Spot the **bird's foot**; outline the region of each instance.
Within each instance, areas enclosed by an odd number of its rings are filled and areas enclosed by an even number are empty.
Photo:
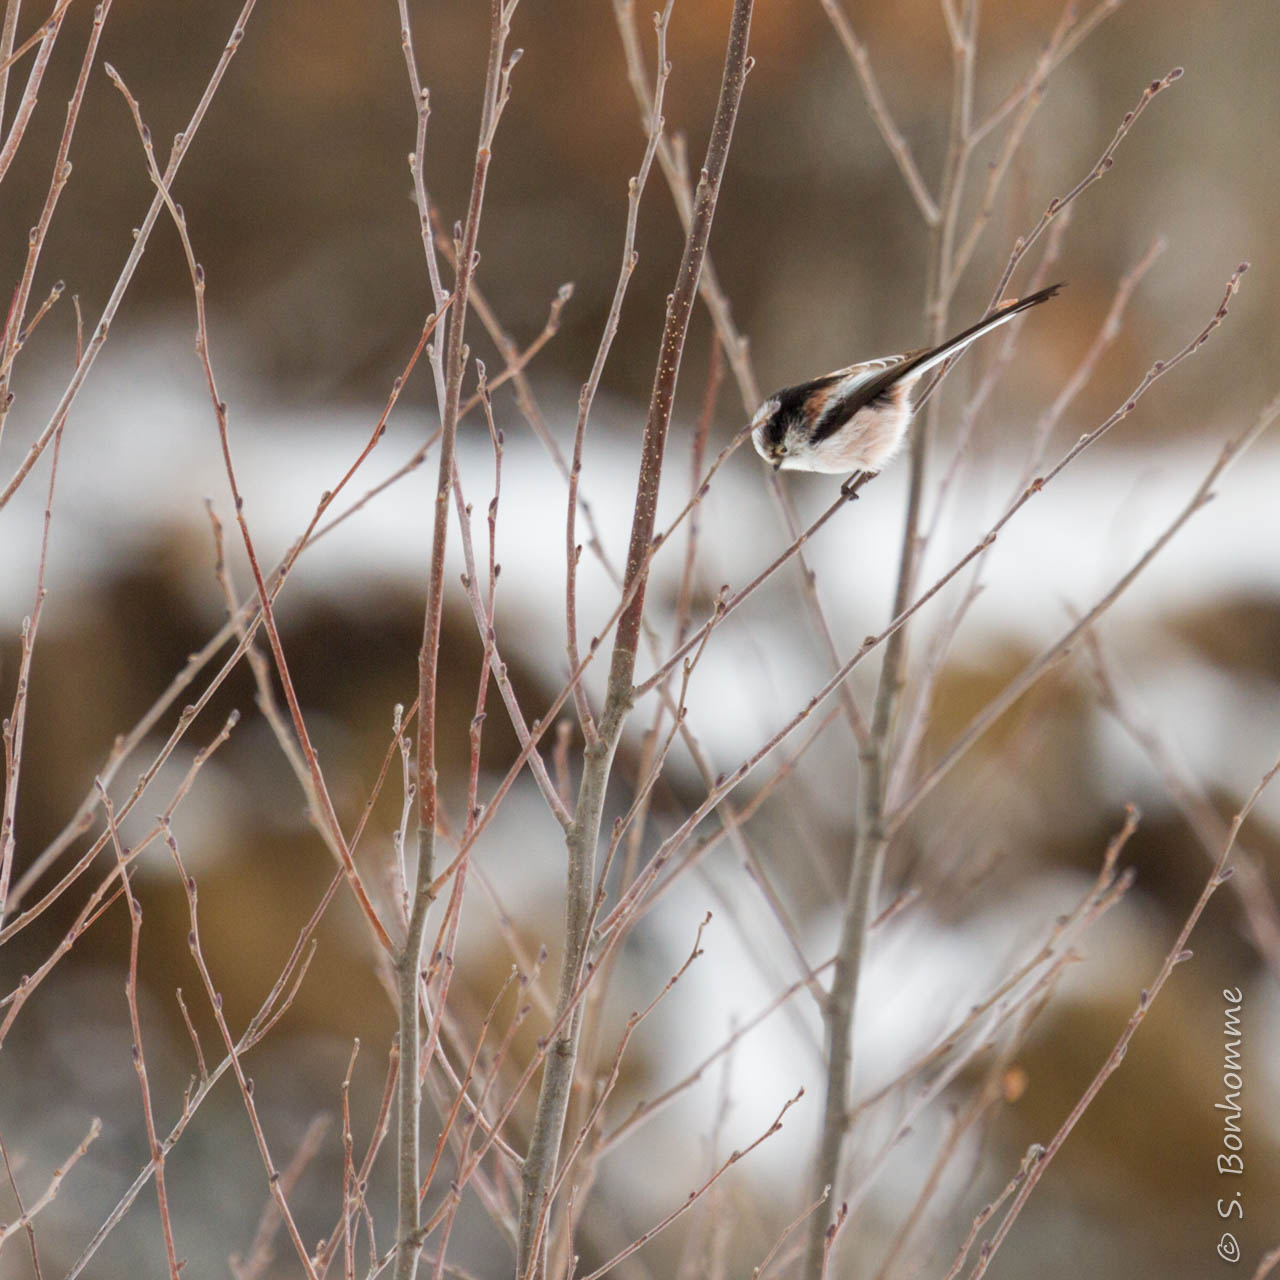
[[[846,479],[841,486],[841,494],[848,499],[853,500],[857,498],[861,488],[879,473],[868,471],[858,471]]]

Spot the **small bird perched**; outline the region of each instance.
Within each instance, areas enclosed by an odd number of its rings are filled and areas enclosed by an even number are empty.
[[[1003,306],[983,320],[933,348],[928,348],[858,363],[772,394],[758,409],[750,425],[755,450],[776,469],[806,470],[834,474],[881,471],[901,447],[912,412],[910,393],[926,372],[953,356],[979,338],[1024,311],[1054,296],[1064,286],[1060,282]]]

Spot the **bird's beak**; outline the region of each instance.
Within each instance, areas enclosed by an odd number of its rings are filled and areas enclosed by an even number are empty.
[[[781,469],[782,461],[781,457],[774,457],[771,461],[771,465],[774,471],[777,472]]]

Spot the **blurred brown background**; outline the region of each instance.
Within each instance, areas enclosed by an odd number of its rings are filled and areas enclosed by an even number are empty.
[[[1122,146],[1112,172],[1077,203],[1057,273],[1070,281],[1050,324],[1028,326],[1006,394],[1018,412],[1037,413],[1088,346],[1122,276],[1161,234],[1169,245],[1134,297],[1124,331],[1061,430],[1063,445],[1113,410],[1153,360],[1178,349],[1209,317],[1236,262],[1253,262],[1226,326],[1123,426],[1123,447],[1214,444],[1278,390],[1280,17],[1272,1],[1122,4],[1054,75],[952,313],[957,328],[983,309],[1015,237],[1086,172],[1149,81],[1182,64],[1187,75],[1154,101]],[[357,410],[367,429],[431,307],[407,163],[415,125],[393,4],[262,2],[175,186],[208,277],[213,336],[227,345],[229,378],[258,405],[289,405],[274,427],[305,445],[324,415]],[[712,239],[712,255],[765,387],[923,340],[926,234],[817,0],[776,0],[756,13],[751,72]],[[1253,1260],[1280,1220],[1279,995],[1244,933],[1238,901],[1220,892],[1195,942],[1199,966],[1181,971],[991,1269],[991,1276],[1215,1276],[1220,988],[1246,985],[1248,1217],[1239,1232]],[[995,1194],[1030,1142],[1047,1138],[1098,1066],[1204,879],[1204,854],[1135,752],[1120,774],[1099,764],[1102,716],[1084,674],[1040,692],[922,817],[891,871],[897,887],[915,878],[946,925],[978,909],[955,865],[966,855],[1003,861],[1011,896],[1046,874],[1093,871],[1125,797],[1142,799],[1145,821],[1126,854],[1140,885],[1098,944],[1099,964],[1134,980],[1063,999],[1023,1055],[1029,1083],[974,1158],[981,1195]],[[481,239],[480,285],[518,341],[534,338],[561,283],[576,285],[559,333],[530,372],[550,404],[569,405],[588,369],[617,275],[628,182],[644,139],[609,5],[524,1],[511,40],[525,50],[497,142]],[[36,661],[18,852],[40,849],[60,829],[111,746],[220,621],[203,512],[150,526],[142,498],[107,506],[113,527],[139,530],[128,553],[52,604]],[[260,721],[250,715],[196,789],[207,798],[186,827],[232,1022],[246,1018],[332,872],[305,823],[301,797]],[[0,1133],[29,1150],[28,1188],[80,1138],[87,1114],[137,1116],[119,974],[128,936],[122,917],[79,943],[0,1056]],[[285,608],[293,668],[325,760],[341,761],[343,820],[354,821],[388,740],[390,703],[410,697],[421,608],[419,577],[390,567],[342,607],[302,587]],[[364,1037],[359,1123],[370,1125],[393,1019],[349,902],[340,897],[299,1000],[255,1071],[286,1152],[317,1110],[334,1106],[353,1034]],[[1141,676],[1161,669],[1171,654],[1232,692],[1206,720],[1203,746],[1275,729],[1280,698],[1280,577],[1241,584],[1223,566],[1207,571],[1201,603],[1161,615],[1126,655]],[[32,296],[62,278],[96,320],[152,193],[127,107],[98,68],[92,77],[65,192]],[[101,48],[138,98],[163,160],[225,42],[238,6],[218,0],[116,0]],[[430,104],[427,185],[449,219],[460,216],[470,176],[486,37],[485,6],[410,4]],[[937,4],[848,4],[894,114],[934,191],[945,145],[951,58]],[[639,257],[595,430],[628,442],[642,411],[682,236],[656,168],[640,215]],[[73,4],[28,137],[0,195],[0,282],[15,281],[41,201],[91,11]],[[200,1198],[253,1168],[238,1098],[226,1091],[217,1123],[179,1146],[174,1182],[208,1239],[186,1238],[190,1257],[220,1260],[230,1239],[245,1249],[264,1189],[248,1178],[243,1201],[209,1215]],[[670,28],[666,121],[701,156],[723,55],[727,0],[677,0]],[[185,965],[185,907],[161,864],[142,901],[158,944],[149,957],[155,1074],[179,1095],[190,1055],[172,1001],[174,955]],[[194,328],[188,276],[175,233],[161,220],[107,350],[168,328],[181,355]],[[1055,2],[992,0],[981,13],[976,112],[980,118],[1025,75],[1061,10]],[[51,1266],[66,1266],[146,1155],[136,1132],[115,1130],[44,1244]],[[0,455],[5,480],[45,420],[47,394],[35,371],[66,368],[75,327],[65,302],[42,323],[14,379],[17,398]],[[945,673],[929,744],[942,746],[1035,652],[1011,619],[1008,641]],[[457,692],[444,708],[447,741],[463,742],[480,646],[459,608],[444,641]],[[4,609],[0,678],[7,712],[35,567],[3,553]],[[744,1243],[744,1271],[800,1203],[793,1183],[762,1209],[770,1182],[743,1180],[738,1213],[767,1219]],[[543,839],[524,933],[532,945],[555,933],[560,868],[554,841]],[[158,1237],[147,1196],[96,1274],[147,1273]],[[985,774],[1031,743],[1038,750],[1034,784],[993,824]],[[71,917],[59,911],[0,953],[6,991],[52,947]],[[653,1092],[683,1060],[678,1022],[667,1040],[638,1046],[632,1089]],[[510,960],[498,939],[476,946],[466,999],[482,1008]],[[804,817],[819,859],[838,869],[850,832],[825,806]],[[785,860],[779,872],[803,920],[819,919],[829,887]],[[698,314],[682,384],[686,419],[700,398],[711,328]],[[555,691],[559,666],[519,654],[511,665],[532,705]],[[484,1274],[504,1274],[502,1245],[473,1222],[459,1249]],[[195,738],[205,741],[232,705],[251,711],[252,685],[241,672],[218,698]],[[1211,798],[1228,815],[1257,780],[1255,754]],[[311,1239],[332,1221],[332,1189],[316,1171],[315,1203],[301,1191]],[[140,376],[128,412],[160,441],[165,420]],[[937,1228],[941,1272],[980,1202],[961,1199],[965,1211]],[[712,430],[717,448],[743,421],[730,387]],[[488,750],[497,768],[513,751],[502,715],[490,715]],[[1276,884],[1275,824],[1254,831],[1252,847]],[[405,393],[418,425],[432,400],[423,368]],[[796,837],[796,815],[766,813],[780,850]],[[673,1275],[674,1243],[629,1274]],[[895,1221],[882,1204],[869,1213],[872,1238],[885,1244]],[[664,1201],[658,1192],[620,1231],[638,1234]],[[0,1259],[0,1277],[29,1275],[14,1243]],[[966,225],[999,131],[975,164]],[[497,410],[510,437],[522,430],[505,394]],[[677,778],[664,811],[700,794]],[[474,324],[472,346],[495,369],[498,358]],[[399,799],[386,796],[377,821],[392,827]],[[551,424],[563,445],[571,438],[568,409]],[[270,434],[250,411],[242,438]],[[1257,454],[1280,484],[1275,451]]]
[[[176,187],[211,282],[211,304],[233,314],[262,360],[261,374],[300,397],[381,393],[428,306],[407,165],[415,128],[393,7],[318,0],[304,6],[261,6]],[[1274,191],[1279,183],[1276,11],[1268,3],[1205,3],[1121,5],[1054,76],[957,304],[957,323],[984,304],[1010,241],[1085,173],[1148,81],[1184,64],[1188,75],[1154,104],[1122,148],[1113,172],[1079,204],[1061,270],[1073,286],[1062,302],[1086,334],[1100,303],[1158,233],[1171,249],[1136,302],[1134,332],[1159,349],[1182,335],[1241,257],[1254,261],[1232,336],[1181,389],[1195,410],[1172,425],[1191,431],[1239,387],[1246,404],[1268,394],[1277,358]],[[847,59],[818,3],[763,4],[754,21],[752,72],[712,247],[765,384],[794,380],[863,353],[919,340],[926,242],[906,188],[870,121]],[[512,42],[526,50],[496,148],[484,226],[482,283],[511,331],[533,336],[559,283],[577,285],[561,336],[538,364],[542,376],[581,382],[613,289],[627,182],[640,160],[642,136],[609,5],[553,4],[517,17]],[[88,314],[103,301],[151,191],[125,104],[101,73],[93,75],[73,159],[75,172],[49,242],[43,272],[79,291]],[[225,4],[120,0],[109,19],[101,48],[138,97],[160,152],[186,120],[238,9]],[[850,14],[869,50],[889,104],[935,194],[946,134],[951,56],[936,4],[913,0],[893,6],[852,6]],[[418,47],[432,105],[427,162],[428,187],[450,220],[461,215],[474,145],[485,26],[466,5],[417,5]],[[717,85],[728,5],[722,0],[687,0],[672,12],[666,119],[700,156]],[[629,293],[627,316],[636,347],[611,363],[607,382],[629,396],[647,393],[647,354],[680,248],[670,201],[656,172],[640,228],[641,267]],[[982,8],[975,116],[980,119],[1024,76],[1061,7],[1001,1]],[[74,6],[24,151],[44,155],[58,133],[89,10]],[[176,235],[162,223],[133,290],[128,310],[189,305]],[[6,181],[3,217],[13,231],[34,221],[47,176],[31,162]],[[11,278],[26,241],[6,234],[0,264]],[[1093,393],[1098,409],[1122,394],[1120,368]],[[652,62],[652,29],[642,5],[639,26]],[[998,130],[974,167],[998,149]]]

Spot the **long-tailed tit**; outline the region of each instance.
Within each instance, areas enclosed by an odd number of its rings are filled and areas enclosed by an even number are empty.
[[[1062,286],[1060,282],[1010,303],[936,347],[858,363],[772,394],[758,409],[751,423],[752,439],[758,453],[775,468],[840,474],[881,471],[901,447],[912,412],[911,393],[924,374],[1016,315],[1054,296]]]

